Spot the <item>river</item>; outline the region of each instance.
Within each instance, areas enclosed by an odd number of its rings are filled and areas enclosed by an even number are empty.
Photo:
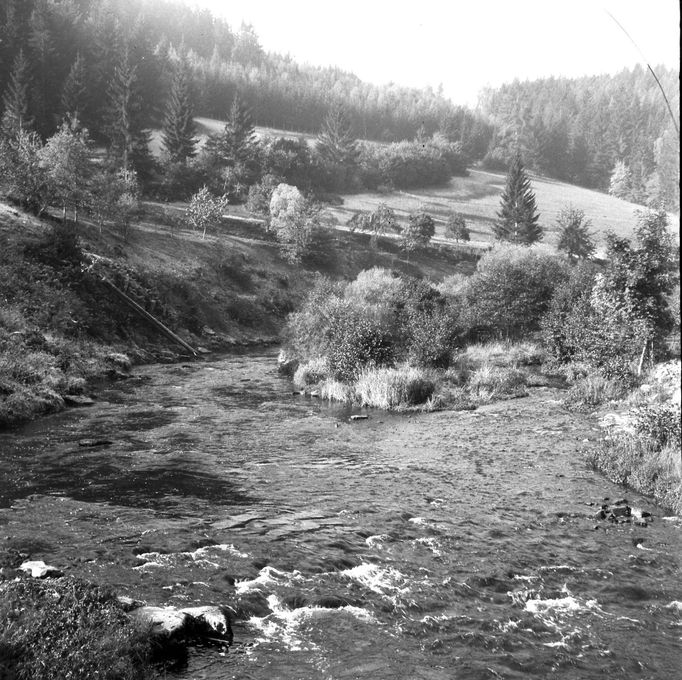
[[[619,488],[586,467],[579,449],[600,435],[594,419],[564,411],[558,388],[536,388],[528,397],[489,405],[476,411],[402,415],[370,411],[366,420],[349,421],[350,410],[293,394],[290,382],[277,374],[274,355],[262,352],[189,364],[141,367],[130,380],[102,390],[94,406],[54,415],[0,435],[0,538],[74,575],[113,586],[118,592],[156,604],[225,604],[235,609],[234,642],[228,650],[195,649],[177,678],[272,680],[343,679],[458,680],[497,678],[678,678],[682,667],[682,524],[645,498]],[[653,514],[651,525],[613,524],[593,518],[603,501],[622,497]]]

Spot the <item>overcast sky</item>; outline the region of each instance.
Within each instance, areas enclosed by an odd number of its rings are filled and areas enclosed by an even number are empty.
[[[225,18],[237,30],[243,20],[253,25],[265,50],[290,54],[298,61],[318,65],[334,65],[353,72],[365,80],[377,83],[393,82],[417,87],[442,85],[445,94],[456,103],[474,105],[481,87],[496,86],[517,78],[524,80],[553,75],[574,76],[615,72],[643,61],[638,51],[608,14],[607,10],[622,24],[651,64],[679,67],[679,10],[677,0],[421,0],[339,0],[332,2],[313,0],[185,0],[188,4],[202,6]]]

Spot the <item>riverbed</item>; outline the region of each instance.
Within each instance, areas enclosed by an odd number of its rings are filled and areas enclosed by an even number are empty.
[[[682,524],[648,499],[619,488],[586,467],[581,450],[602,434],[593,418],[564,411],[559,388],[534,388],[526,398],[500,402],[473,411],[402,415],[355,410],[292,393],[291,382],[278,375],[273,353],[225,357],[193,364],[139,367],[131,379],[101,391],[94,406],[51,416],[0,435],[0,540],[75,575],[110,585],[122,594],[154,604],[222,604],[234,609],[232,647],[196,649],[176,678],[272,680],[367,679],[435,680],[501,678],[676,678],[682,667]],[[596,520],[600,504],[621,498],[653,514],[647,527]],[[351,413],[369,417],[351,422]]]

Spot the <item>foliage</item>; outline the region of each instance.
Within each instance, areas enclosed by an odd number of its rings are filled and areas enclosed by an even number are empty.
[[[262,216],[268,216],[272,195],[277,186],[281,183],[276,175],[267,174],[258,182],[250,186],[246,203],[246,208],[250,213]]]
[[[345,113],[341,107],[334,107],[325,118],[316,142],[315,151],[320,160],[326,176],[322,183],[328,190],[341,192],[353,188],[356,182],[355,175],[357,171],[358,145],[349,125]]]
[[[604,404],[622,399],[627,394],[622,382],[617,378],[610,378],[598,373],[591,373],[575,381],[570,388],[566,397],[563,402],[565,407],[574,411],[592,411]]]
[[[338,381],[349,382],[355,380],[364,366],[383,366],[391,363],[394,357],[394,347],[390,330],[387,324],[378,323],[367,314],[351,305],[347,304],[336,307],[325,330],[328,352],[327,358],[331,376]]]
[[[445,235],[457,241],[470,241],[470,231],[467,225],[463,214],[457,212],[453,212],[448,217],[445,229]]]
[[[37,133],[19,130],[13,138],[0,139],[0,183],[6,195],[34,213],[39,215],[48,207],[51,197],[48,175],[41,161],[41,153],[43,145]]]
[[[45,171],[50,191],[50,203],[61,206],[65,216],[67,208],[73,210],[77,220],[77,211],[81,208],[87,206],[89,201],[89,183],[93,172],[91,162],[91,149],[87,131],[78,128],[76,121],[63,123],[58,132],[47,140],[46,144],[40,151],[40,161]]]
[[[150,664],[152,649],[149,635],[133,625],[111,592],[75,579],[65,578],[56,581],[18,580],[0,583],[0,616],[3,626],[0,630],[0,664],[3,670],[3,676],[26,680],[33,677],[48,680],[99,678],[103,680],[132,680],[136,678],[157,676]]]
[[[395,231],[398,226],[395,213],[386,203],[381,202],[373,212],[356,212],[347,224],[353,231],[357,230],[361,231],[370,232],[373,243],[376,243],[378,237],[386,233]]]
[[[269,210],[270,218],[268,229],[274,232],[279,242],[286,258],[293,263],[300,262],[309,249],[312,242],[315,231],[319,229],[319,211],[309,202],[302,195],[296,187],[281,183],[274,190],[271,197]]]
[[[162,127],[162,140],[170,163],[177,163],[184,164],[196,154],[196,147],[195,128],[193,119],[194,111],[190,90],[189,79],[186,63],[180,62],[175,69]]]
[[[494,224],[493,229],[496,239],[507,241],[518,244],[529,245],[541,240],[543,236],[543,228],[538,224],[539,216],[536,206],[535,196],[524,168],[520,153],[517,153],[510,167],[507,175],[506,186],[501,198],[501,208],[498,214],[498,221]]]
[[[556,257],[538,253],[519,246],[498,246],[484,255],[479,261],[476,272],[471,278],[464,294],[469,328],[487,328],[499,335],[513,335],[521,331],[538,328],[541,319],[548,308],[555,289],[567,275],[564,264]]]
[[[630,200],[632,196],[632,176],[629,169],[622,160],[617,161],[611,174],[609,186],[609,194],[625,200]]]
[[[3,107],[4,111],[0,125],[3,135],[11,139],[15,137],[22,131],[30,131],[32,127],[32,118],[29,113],[29,99],[30,71],[25,52],[21,48],[15,57],[11,75],[6,92],[3,97]]]
[[[226,209],[228,204],[228,200],[226,196],[214,197],[205,186],[192,196],[186,211],[185,219],[187,224],[193,229],[202,231],[202,239],[205,239],[206,233],[209,226],[213,225],[220,220]]]
[[[681,423],[679,406],[667,403],[663,404],[651,405],[639,409],[634,413],[635,419],[635,431],[652,442],[655,447],[660,450],[667,446],[671,446],[679,451],[681,444]]]
[[[569,205],[561,209],[557,218],[557,225],[560,231],[558,250],[566,252],[569,258],[588,259],[593,255],[595,248],[593,237],[589,230],[591,220],[586,219],[584,211]]]
[[[435,233],[435,223],[432,217],[423,210],[409,214],[407,224],[402,227],[401,240],[401,247],[408,253],[421,247],[425,247],[429,242]]]

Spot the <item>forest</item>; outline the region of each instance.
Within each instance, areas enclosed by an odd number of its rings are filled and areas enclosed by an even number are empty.
[[[577,79],[555,78],[513,83],[482,91],[477,111],[456,105],[434,90],[370,84],[338,68],[299,65],[288,56],[266,52],[253,28],[246,24],[236,29],[207,12],[168,0],[60,0],[4,0],[0,13],[0,89],[4,112],[23,105],[23,124],[45,141],[74,113],[94,144],[116,150],[127,145],[135,168],[144,183],[153,175],[153,160],[145,157],[150,130],[162,128],[177,95],[178,71],[183,70],[182,92],[187,108],[181,115],[227,119],[236,100],[251,114],[253,124],[298,132],[317,133],[342,110],[342,126],[336,130],[349,138],[391,142],[435,140],[425,158],[418,158],[417,147],[402,146],[387,153],[366,150],[352,158],[352,169],[318,168],[308,173],[308,180],[325,176],[324,191],[349,191],[380,186],[420,186],[447,181],[448,164],[456,150],[455,168],[482,160],[487,169],[506,171],[516,151],[521,152],[529,171],[611,193],[627,200],[657,208],[679,210],[679,142],[655,80],[645,68]],[[679,107],[679,73],[663,67],[654,68],[674,110]],[[386,166],[388,154],[392,166],[382,174],[376,169]],[[305,167],[310,159],[297,158],[296,164]],[[259,177],[271,173],[271,168],[261,167]],[[191,119],[185,132],[192,136]]]

